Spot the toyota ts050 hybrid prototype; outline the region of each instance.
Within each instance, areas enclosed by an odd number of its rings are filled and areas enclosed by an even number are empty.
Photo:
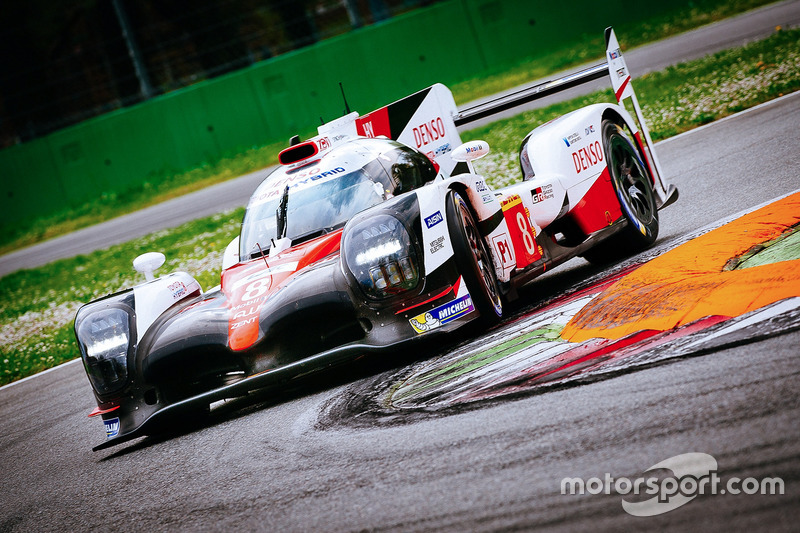
[[[84,365],[99,406],[90,415],[102,418],[107,438],[95,451],[158,430],[170,416],[274,386],[341,361],[446,334],[477,319],[484,324],[498,321],[521,285],[575,255],[602,261],[652,245],[658,233],[658,210],[678,197],[676,189],[664,183],[614,32],[606,29],[607,61],[589,69],[459,112],[448,89],[440,83],[361,117],[355,112],[320,127],[318,136],[304,142],[295,141],[279,155],[280,166],[252,193],[238,236],[225,250],[220,285],[206,291],[188,274],[180,271],[156,278],[152,272],[164,262],[164,256],[154,251],[135,258],[134,266],[147,277],[142,284],[84,305],[76,315],[75,330]],[[619,103],[589,105],[534,129],[521,141],[519,183],[494,191],[472,165],[490,150],[484,141],[462,143],[456,127],[541,96],[607,75],[611,80]],[[630,98],[636,121],[622,103]]]

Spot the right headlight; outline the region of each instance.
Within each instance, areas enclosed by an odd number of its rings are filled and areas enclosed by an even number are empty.
[[[115,392],[123,387],[128,381],[128,369],[127,360],[131,337],[131,315],[120,307],[109,307],[92,311],[79,317],[76,326],[76,335],[78,339],[87,373],[94,389],[101,395]]]
[[[344,242],[345,259],[348,268],[358,282],[362,290],[369,296],[375,298],[384,298],[416,287],[419,280],[419,271],[417,254],[407,231],[400,221],[390,215],[377,215],[361,222],[348,229]]]

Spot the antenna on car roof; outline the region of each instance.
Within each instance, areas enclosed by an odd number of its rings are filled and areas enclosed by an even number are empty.
[[[339,84],[341,92],[345,106],[345,112],[344,114],[346,115],[351,113],[351,110],[346,99],[345,93],[344,91],[342,82],[339,82]]]

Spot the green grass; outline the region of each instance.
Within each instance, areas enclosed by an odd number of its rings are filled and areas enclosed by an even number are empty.
[[[182,173],[154,176],[143,186],[131,189],[122,194],[105,194],[95,200],[77,209],[65,210],[50,216],[32,220],[23,220],[13,225],[0,228],[0,254],[4,253],[61,235],[195,191],[223,181],[265,168],[276,162],[279,151],[285,148],[285,143],[275,143],[266,146],[231,155],[220,160]]]
[[[14,224],[0,227],[0,254],[24,247],[146,207],[276,163],[278,152],[286,146],[281,142],[252,149],[240,154],[232,154],[195,169],[154,176],[143,186],[128,190],[121,194],[106,194],[76,209],[64,210],[47,217],[28,220],[17,220]],[[462,104],[530,81],[590,60],[602,58],[604,47],[601,34],[584,36],[578,41],[563,49],[543,51],[543,55],[534,57],[510,68],[506,65],[498,69],[479,73],[474,78],[450,85],[457,102]],[[615,29],[625,49],[660,39],[770,3],[775,0],[695,0],[683,8],[645,21],[620,25]],[[315,132],[311,129],[301,134],[307,136]]]
[[[72,330],[75,313],[80,305],[98,297],[130,287],[144,280],[142,276],[133,270],[131,260],[145,251],[161,250],[169,256],[160,273],[182,270],[189,272],[198,280],[204,290],[219,284],[223,251],[226,246],[237,234],[243,214],[243,208],[188,223],[173,230],[160,231],[138,239],[87,255],[58,261],[37,269],[20,271],[4,277],[0,286],[0,384],[7,383],[75,358],[79,355]]]
[[[75,312],[80,305],[100,296],[131,286],[141,280],[141,276],[133,271],[130,260],[144,251],[161,250],[168,254],[168,260],[160,272],[183,270],[196,277],[205,290],[219,283],[221,259],[225,246],[237,233],[242,214],[241,209],[187,223],[176,229],[161,231],[136,240],[87,255],[59,261],[37,269],[22,271],[3,277],[0,286],[0,384],[7,383],[75,358],[79,354],[71,331]],[[634,81],[634,85],[654,137],[664,138],[800,88],[800,30],[778,32],[764,41],[650,74]],[[519,178],[517,155],[520,139],[534,126],[583,105],[612,98],[609,90],[544,109],[533,111],[469,132],[469,138],[484,138],[492,147],[492,154],[478,162],[479,168],[492,186],[499,187]]]
[[[744,47],[724,51],[702,59],[670,67],[663,71],[648,74],[634,80],[634,88],[643,110],[648,127],[654,140],[666,138],[774,98],[800,89],[800,30],[777,31],[769,38]],[[598,102],[614,101],[613,92],[609,89],[566,102],[523,113],[509,119],[471,130],[464,135],[464,140],[483,139],[491,145],[491,154],[475,163],[481,173],[492,177],[492,185],[496,187],[507,185],[519,178],[518,152],[520,141],[533,126],[544,123],[579,107]]]
[[[603,61],[605,45],[602,34],[586,35],[579,41],[557,50],[548,49],[540,56],[532,57],[512,67],[480,73],[473,78],[449,86],[457,103],[463,104],[482,97],[506,90],[572,67],[596,60]],[[715,22],[773,2],[769,0],[700,0],[695,2],[688,2],[685,7],[648,20],[618,25],[614,28],[623,50],[649,43]]]

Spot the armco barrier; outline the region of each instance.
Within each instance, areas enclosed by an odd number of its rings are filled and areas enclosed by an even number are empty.
[[[132,107],[109,113],[28,143],[0,151],[0,173],[3,183],[0,224],[4,225],[77,206],[104,193],[119,193],[172,172],[188,169],[230,153],[284,139],[299,131],[311,131],[321,118],[328,120],[341,115],[344,109],[337,83],[343,82],[351,107],[364,113],[436,82],[452,83],[562,47],[582,34],[601,34],[604,28],[686,3],[678,0],[654,3],[629,0],[575,0],[557,3],[525,0],[452,0],[421,9],[254,65],[230,75],[203,82]]]

